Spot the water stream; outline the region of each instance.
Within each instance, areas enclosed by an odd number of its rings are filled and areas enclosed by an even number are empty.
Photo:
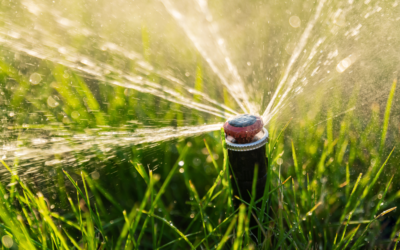
[[[18,158],[22,163],[18,166],[33,174],[41,165],[50,166],[55,164],[76,165],[72,152],[85,152],[89,159],[97,149],[112,157],[115,148],[142,145],[150,146],[170,139],[193,136],[219,130],[223,121],[232,116],[241,113],[261,114],[267,127],[272,120],[286,121],[302,109],[322,103],[323,109],[332,111],[334,115],[322,117],[316,125],[350,112],[358,112],[361,120],[367,104],[384,102],[400,63],[399,51],[400,37],[398,26],[400,19],[400,8],[397,1],[332,1],[328,0],[246,4],[241,1],[209,2],[205,0],[115,1],[111,4],[106,1],[76,1],[70,5],[62,1],[23,0],[12,2],[0,2],[0,68],[3,72],[1,105],[3,120],[1,156],[12,163]],[[358,98],[351,106],[346,105],[355,94]],[[118,118],[120,122],[111,125]]]

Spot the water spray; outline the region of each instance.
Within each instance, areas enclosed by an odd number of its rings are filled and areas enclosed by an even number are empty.
[[[266,144],[268,140],[268,132],[265,128],[261,117],[255,115],[243,114],[231,118],[225,122],[224,127],[230,165],[233,173],[231,181],[234,193],[234,195],[241,196],[242,199],[248,203],[251,202],[252,187],[255,167],[258,166],[258,173],[256,183],[256,195],[255,200],[260,199],[263,195],[267,177],[267,169]],[[241,203],[234,199],[234,204],[236,207]]]

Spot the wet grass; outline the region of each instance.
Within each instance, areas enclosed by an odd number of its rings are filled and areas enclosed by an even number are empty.
[[[346,103],[338,97],[325,103],[336,103],[330,107],[319,105],[307,107],[298,100],[298,118],[286,124],[274,119],[269,125],[270,140],[266,147],[268,159],[268,176],[263,198],[242,203],[236,210],[233,206],[233,193],[229,161],[223,134],[218,131],[191,138],[181,138],[157,144],[113,149],[112,154],[93,148],[94,156],[88,160],[86,152],[72,152],[75,164],[68,164],[69,155],[54,155],[51,159],[58,159],[60,163],[49,166],[42,162],[27,163],[17,157],[11,161],[7,158],[1,161],[0,204],[0,233],[2,248],[21,249],[373,249],[396,248],[400,222],[396,209],[400,196],[397,169],[399,155],[394,147],[399,144],[396,122],[391,121],[391,110],[395,100],[396,81],[394,81],[383,112],[376,102],[361,120],[355,109],[335,118],[339,110],[348,110],[360,101],[357,90]],[[178,104],[169,103],[157,97],[120,87],[97,82],[51,62],[35,61],[39,66],[35,69],[17,70],[17,64],[0,60],[0,70],[2,96],[1,101],[4,131],[10,132],[3,141],[19,140],[24,145],[23,135],[32,131],[46,132],[67,131],[66,138],[74,133],[93,133],[92,129],[103,131],[134,131],[138,128],[149,127],[181,126],[221,120],[212,120],[211,115],[187,109]],[[195,71],[194,90],[201,91],[207,88],[203,84],[204,70],[198,61]],[[147,27],[142,25],[144,58],[151,60]],[[221,93],[209,95],[221,98],[227,107],[236,108],[224,88]],[[31,85],[29,78],[34,71],[46,77],[39,85]],[[257,219],[257,237],[251,237],[250,218]],[[201,96],[193,94],[193,101],[202,102]],[[25,173],[34,166],[40,169],[34,173]],[[157,75],[145,76],[159,83]],[[255,197],[254,185],[250,196]],[[260,210],[255,204],[262,203]]]
[[[263,198],[259,201],[243,202],[237,210],[232,207],[232,199],[241,199],[232,195],[232,186],[225,143],[220,133],[216,132],[190,139],[165,143],[158,146],[164,158],[163,166],[155,170],[145,166],[151,161],[145,157],[147,150],[132,151],[116,160],[103,160],[104,169],[96,169],[82,163],[79,170],[61,164],[55,167],[60,170],[51,191],[41,192],[41,187],[33,185],[29,176],[24,175],[22,168],[14,169],[18,162],[9,165],[2,160],[2,167],[6,168],[11,177],[10,182],[2,181],[0,187],[0,230],[3,248],[22,249],[280,249],[371,249],[397,246],[397,232],[400,222],[395,217],[398,195],[392,184],[397,172],[386,169],[390,163],[395,166],[395,149],[387,151],[386,139],[388,135],[391,104],[394,97],[396,82],[390,92],[382,123],[372,114],[367,128],[356,136],[353,123],[355,118],[349,113],[342,117],[338,134],[332,131],[337,119],[312,128],[313,120],[305,120],[299,128],[293,125],[276,127],[273,122],[270,127],[270,140],[266,150],[269,159],[267,183]],[[258,242],[253,240],[249,221],[251,217],[255,218],[259,229]],[[86,87],[82,92],[91,102],[88,106],[99,107]],[[98,111],[92,119],[98,122],[104,121],[108,115]],[[379,143],[371,143],[365,138],[380,133]],[[112,165],[116,172],[113,176],[106,174]],[[205,162],[206,167],[194,162],[198,160]],[[262,203],[261,210],[254,205],[258,202]],[[255,187],[250,193],[255,197]],[[75,109],[82,109],[77,103]],[[220,159],[215,159],[215,155],[220,155]],[[52,193],[58,194],[55,199]],[[376,108],[372,112],[380,112]]]

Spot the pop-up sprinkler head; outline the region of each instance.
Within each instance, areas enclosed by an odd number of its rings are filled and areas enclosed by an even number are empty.
[[[263,126],[263,122],[261,117],[253,115],[247,114],[242,114],[244,115],[239,115],[232,118],[225,122],[224,127],[225,133],[229,136],[234,137],[229,141],[240,144],[248,143],[252,142],[253,138],[262,130]]]
[[[258,172],[256,184],[256,200],[260,199],[263,195],[267,177],[267,169],[266,146],[265,146],[268,140],[268,131],[263,126],[263,122],[260,116],[246,114],[242,114],[234,117],[225,122],[224,127],[228,152],[229,160],[233,173],[231,183],[234,191],[234,195],[241,196],[242,199],[248,203],[252,202],[251,201],[252,186],[255,167],[258,166]],[[236,207],[241,203],[234,199],[234,204]],[[251,226],[256,226],[255,222],[251,217]],[[257,203],[257,207],[261,208],[261,203]]]

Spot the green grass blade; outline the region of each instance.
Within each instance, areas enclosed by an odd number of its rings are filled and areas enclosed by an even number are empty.
[[[221,227],[231,220],[232,218],[236,216],[235,213],[240,209],[236,209],[231,215],[226,218],[219,224],[214,228],[212,232],[211,232],[204,238],[193,247],[196,249],[209,237],[215,234],[218,229],[219,231],[220,227]]]
[[[382,131],[380,146],[379,151],[381,154],[383,151],[383,149],[385,144],[387,133],[389,122],[391,108],[394,95],[396,88],[397,80],[396,78],[393,82],[391,90],[388,98],[386,107],[385,111],[384,120]]]
[[[235,240],[233,244],[233,250],[243,249],[242,248],[243,230],[244,227],[245,215],[246,206],[243,204],[242,203],[239,207],[238,223],[236,236]]]
[[[210,157],[216,170],[218,171],[218,165],[215,160],[212,153],[206,140],[207,139],[203,139],[204,143],[206,147]]]
[[[191,249],[195,249],[193,245],[184,234],[171,223],[169,222],[164,218],[158,216],[149,212],[142,210],[141,212],[145,214],[147,214],[160,220],[170,227],[172,229],[184,239],[188,244],[191,248]]]
[[[191,181],[189,179],[189,183],[191,191],[193,194],[197,203],[197,205],[199,208],[200,215],[201,217],[204,234],[205,238],[207,235],[207,230],[204,213],[203,211],[201,202],[198,196],[198,194],[195,187]],[[208,248],[208,240],[206,238],[205,246],[207,250]]]
[[[359,228],[361,225],[360,223],[351,235],[350,238],[347,242],[346,245],[342,248],[343,250],[346,249],[349,244],[350,243],[357,232]]]
[[[379,200],[376,207],[375,208],[374,213],[373,211],[373,215],[377,214],[377,213],[380,208],[382,202],[380,202],[384,200],[388,190],[394,177],[394,176],[393,174],[387,185],[386,186],[385,190],[382,196]],[[372,216],[371,219],[373,219]]]
[[[229,225],[226,231],[225,232],[225,233],[221,240],[218,244],[218,246],[216,250],[221,250],[227,241],[230,237],[231,236],[229,236],[235,225],[237,221],[236,222],[237,216],[236,214],[235,216]]]

